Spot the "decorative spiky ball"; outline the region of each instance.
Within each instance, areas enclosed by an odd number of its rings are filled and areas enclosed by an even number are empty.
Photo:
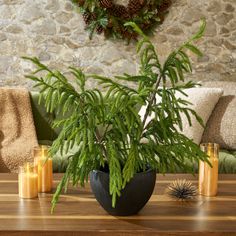
[[[179,179],[174,181],[168,186],[166,191],[169,196],[175,199],[180,200],[189,200],[194,199],[197,195],[197,190],[196,186],[193,185],[192,182],[185,179],[181,180]]]

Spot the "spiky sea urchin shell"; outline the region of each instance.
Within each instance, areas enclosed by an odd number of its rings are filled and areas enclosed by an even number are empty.
[[[169,196],[175,199],[180,200],[190,200],[195,198],[197,194],[197,190],[196,186],[193,185],[192,182],[185,179],[179,179],[174,181],[167,187],[166,191]]]

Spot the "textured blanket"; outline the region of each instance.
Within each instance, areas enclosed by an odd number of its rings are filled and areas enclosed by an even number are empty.
[[[32,113],[30,100],[29,93],[26,89],[16,88],[0,88],[0,172],[17,172],[19,166],[24,164],[27,161],[33,161],[32,151],[33,147],[38,145],[34,123]]]

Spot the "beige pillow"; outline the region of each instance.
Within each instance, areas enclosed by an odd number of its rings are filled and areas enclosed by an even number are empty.
[[[186,88],[185,93],[189,96],[187,97],[180,93],[177,93],[176,96],[192,103],[189,107],[196,111],[197,114],[202,118],[204,125],[206,124],[216,104],[223,93],[223,90],[218,88],[190,88],[192,89],[187,89]],[[193,115],[192,117],[191,115],[192,124],[191,128],[185,115],[183,113],[181,116],[183,123],[183,129],[182,133],[186,135],[187,137],[191,139],[197,144],[199,144],[202,138],[202,135],[204,131],[204,129],[198,122]],[[139,113],[142,119],[144,117],[146,106],[143,106],[140,111]],[[153,117],[148,117],[147,122],[149,122],[152,118]],[[157,97],[157,102],[160,101],[160,97]]]
[[[224,91],[224,95],[220,98],[207,123],[206,128],[203,135],[202,142],[214,142],[219,144],[221,148],[236,150],[236,82],[217,81],[219,82],[204,82],[202,86],[209,87],[213,87],[222,88]]]

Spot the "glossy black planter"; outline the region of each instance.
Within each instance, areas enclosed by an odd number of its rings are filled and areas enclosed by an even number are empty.
[[[130,181],[122,191],[121,196],[117,198],[116,206],[114,209],[112,206],[112,201],[111,196],[109,193],[109,173],[98,170],[93,170],[90,175],[90,184],[95,197],[100,204],[109,214],[119,216],[123,216],[134,215],[138,213],[145,205],[148,201],[152,194],[153,190],[155,186],[156,178],[156,172],[151,170],[145,172],[137,173]]]

